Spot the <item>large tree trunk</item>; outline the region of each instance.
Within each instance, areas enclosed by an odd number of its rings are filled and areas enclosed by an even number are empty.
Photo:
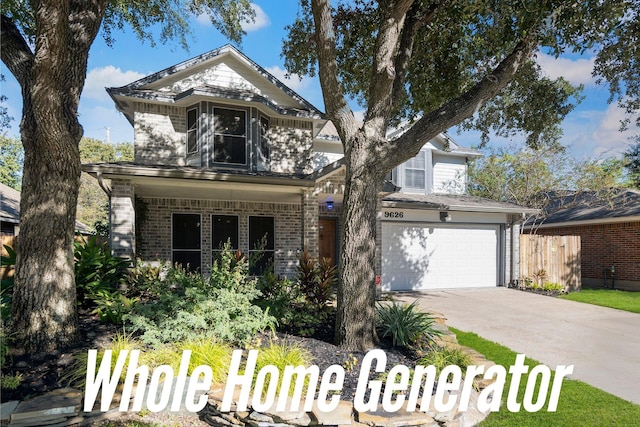
[[[337,315],[335,333],[335,342],[348,350],[363,351],[373,348],[377,342],[375,327],[375,284],[377,217],[377,203],[384,174],[371,165],[367,158],[367,149],[355,148],[347,158],[346,175],[346,183],[343,206],[343,244],[341,256],[342,269],[337,294]]]
[[[12,330],[19,348],[28,352],[49,351],[72,344],[78,340],[78,325],[74,271],[73,241],[80,172],[80,162],[77,139],[67,129],[78,126],[76,117],[65,117],[63,123],[40,122],[38,126],[33,125],[37,122],[36,116],[27,112],[24,116],[22,130],[23,143],[26,147],[21,202],[21,226],[19,238],[12,311]],[[37,100],[42,104],[47,100]]]
[[[62,2],[48,1],[34,2],[35,32],[33,51],[11,18],[2,14],[2,59],[21,85],[23,100],[21,133],[25,156],[21,201],[21,220],[13,299],[11,329],[16,349],[28,352],[52,351],[76,342],[78,338],[78,326],[73,252],[72,248],[81,167],[78,144],[83,133],[77,117],[80,96],[85,82],[89,49],[99,29],[106,5],[104,0]]]

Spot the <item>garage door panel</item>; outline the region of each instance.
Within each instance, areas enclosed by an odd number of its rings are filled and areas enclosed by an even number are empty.
[[[382,232],[383,288],[393,290],[419,290],[470,287],[485,287],[497,285],[497,255],[499,227],[495,225],[458,225],[444,226],[428,224],[411,224],[383,223]]]

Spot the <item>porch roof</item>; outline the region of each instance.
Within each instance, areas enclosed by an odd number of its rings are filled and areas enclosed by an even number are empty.
[[[119,162],[115,163],[102,163],[86,164],[82,166],[83,170],[96,178],[105,192],[109,194],[111,190],[104,179],[123,179],[131,181],[135,186],[137,195],[152,197],[243,200],[270,201],[285,203],[299,203],[301,190],[314,186],[315,181],[302,174],[284,174],[265,171],[254,171],[227,169],[221,170],[187,166],[149,165],[142,165],[129,162]]]

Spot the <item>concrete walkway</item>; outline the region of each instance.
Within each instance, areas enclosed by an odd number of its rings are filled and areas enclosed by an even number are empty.
[[[501,344],[517,352],[522,353],[555,369],[557,365],[575,365],[572,377],[640,405],[640,314],[633,313],[503,288],[450,290],[398,294],[399,298],[409,303],[417,299],[422,309],[440,312],[447,318],[447,324],[460,330],[474,332],[484,338]]]

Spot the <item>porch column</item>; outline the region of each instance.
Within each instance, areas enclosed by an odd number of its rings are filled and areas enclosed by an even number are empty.
[[[134,188],[131,182],[126,180],[119,180],[113,179],[112,184],[110,202],[110,246],[114,255],[134,259],[135,255],[135,211]]]
[[[309,189],[307,190],[303,190],[302,197],[302,238],[303,250],[306,249],[311,257],[316,258],[318,257],[319,249],[318,230],[319,232],[319,210],[317,192],[313,189]]]

